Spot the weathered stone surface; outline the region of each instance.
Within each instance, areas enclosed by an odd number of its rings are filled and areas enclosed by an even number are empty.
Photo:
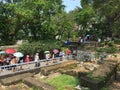
[[[116,76],[116,80],[120,82],[120,71],[119,71],[115,74],[118,74]]]
[[[17,83],[23,79],[24,78],[29,77],[34,75],[30,73],[24,73],[22,74],[17,75],[9,77],[8,77],[1,79],[0,80],[1,84],[5,85],[9,85]]]
[[[41,73],[44,75],[48,75],[52,72],[58,70],[56,69],[64,68],[65,70],[65,67],[68,67],[72,65],[77,63],[77,61],[73,60],[69,61],[68,61],[61,64],[57,64],[55,65],[42,68],[41,69]]]
[[[31,87],[32,87],[36,90],[40,90],[38,89],[43,90],[57,90],[56,87],[54,87],[46,83],[41,82],[31,77],[26,77],[28,78],[24,78],[24,83]]]
[[[91,90],[100,90],[100,89],[103,85],[105,83],[103,83],[99,81],[97,81],[85,76],[82,76],[81,79],[81,84],[80,82],[81,86],[89,87],[90,89]]]
[[[117,63],[118,65],[117,61],[113,60],[115,61],[106,61],[102,64],[96,69],[92,72],[87,75],[80,77],[81,81],[81,83],[79,83],[83,86],[86,86],[90,88],[92,90],[99,90],[104,86],[108,84],[110,81],[111,83],[111,80],[115,79],[116,75]]]
[[[94,61],[95,59],[95,57],[94,52],[87,52],[89,51],[85,52],[87,51],[82,51],[78,50],[77,53],[77,60],[84,61]]]

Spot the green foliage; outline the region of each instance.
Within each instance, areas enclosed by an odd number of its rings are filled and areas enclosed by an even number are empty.
[[[114,47],[114,42],[112,41],[110,41],[107,43],[108,47]]]
[[[99,52],[105,52],[105,49],[107,48],[100,48],[95,51]]]
[[[106,46],[105,45],[105,42],[101,42],[100,45],[102,47]]]
[[[73,40],[80,34],[86,34],[88,33],[92,35],[96,35],[96,38],[104,36],[105,37],[111,36],[115,36],[119,37],[120,29],[119,25],[120,25],[119,19],[120,19],[119,15],[120,9],[120,0],[107,0],[109,1],[101,0],[81,0],[81,4],[82,8],[79,8],[70,12],[71,13],[65,13],[67,12],[63,11],[65,6],[62,4],[62,0],[17,0],[13,0],[14,3],[9,2],[7,3],[2,3],[2,0],[0,3],[0,37],[2,45],[5,44],[14,44],[14,42],[18,39],[28,39],[34,41],[53,39],[55,39],[56,34],[57,35],[61,35],[61,39],[65,39],[68,37],[72,38]],[[120,41],[116,39],[115,43],[120,43]],[[6,0],[6,2],[8,1],[12,1],[10,0]],[[80,27],[78,29],[77,25],[78,26]]]
[[[11,2],[5,3],[0,3],[0,29],[1,33],[0,38],[2,39],[3,43],[7,42],[8,43],[9,41],[12,42],[12,40],[15,41],[18,39],[28,39],[30,35],[31,37],[32,35],[32,40],[37,41],[39,40],[56,39],[54,38],[56,34],[55,32],[57,29],[53,27],[55,23],[53,25],[51,18],[62,11],[63,9],[62,0],[54,0],[50,1],[46,0],[20,0],[22,1],[18,1],[16,5],[16,3],[9,3]]]
[[[77,85],[79,84],[79,83],[78,79],[68,75],[63,74],[57,77],[53,78],[47,82],[50,83],[52,85],[57,87],[57,90],[65,90],[65,89],[67,86],[73,88]]]
[[[110,90],[106,87],[104,87],[99,90]]]
[[[87,74],[87,78],[88,77],[94,80],[99,81],[104,81],[105,79],[105,77],[101,76],[96,77],[91,73],[93,72],[91,72]]]
[[[50,50],[57,48],[60,48],[61,44],[60,46],[59,42],[55,41],[41,41],[39,42],[33,42],[29,43],[29,42],[24,43],[20,46],[18,47],[18,51],[20,51],[24,53],[24,54],[29,53],[29,54],[33,54],[37,52],[43,51]]]
[[[115,39],[114,42],[116,44],[120,44],[120,39]]]
[[[117,70],[120,71],[120,64],[118,64]]]
[[[111,53],[115,53],[119,50],[114,46],[110,47],[108,47],[97,49],[97,52],[102,52]]]
[[[107,44],[107,46],[102,48],[97,49],[98,52],[103,52],[110,53],[114,53],[118,52],[118,50],[113,41],[109,41]]]
[[[114,46],[106,48],[105,49],[108,54],[109,53],[115,53],[119,50]]]
[[[77,67],[77,63],[73,63],[75,64],[71,65],[71,69],[75,69]]]

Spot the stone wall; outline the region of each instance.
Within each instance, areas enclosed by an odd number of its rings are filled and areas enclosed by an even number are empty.
[[[95,53],[93,52],[86,51],[82,51],[78,50],[77,53],[77,60],[84,61],[94,61],[95,59]]]
[[[89,87],[90,89],[91,90],[99,90],[104,86],[108,84],[110,81],[111,83],[111,79],[115,79],[116,78],[116,74],[118,62],[115,60],[110,61],[112,60],[107,60],[96,69],[90,73],[87,74],[87,75],[80,77],[81,84],[80,82],[81,86]]]

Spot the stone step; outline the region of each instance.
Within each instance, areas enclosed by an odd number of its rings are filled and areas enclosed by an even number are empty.
[[[31,77],[26,77],[28,78],[24,78],[24,83],[30,87],[34,88],[36,90],[57,90],[56,87],[54,87],[46,83],[40,82],[40,81],[35,79]]]
[[[34,75],[31,73],[24,73],[22,74],[15,75],[8,77],[7,77],[0,79],[0,83],[3,85],[11,85],[19,82],[23,79],[27,77],[30,77]]]

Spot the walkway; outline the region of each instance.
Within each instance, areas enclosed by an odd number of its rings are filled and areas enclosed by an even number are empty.
[[[46,59],[45,59],[38,61],[40,62],[40,66],[39,67],[35,67],[35,63],[36,62],[32,61],[29,63],[24,63],[16,64],[16,68],[15,66],[16,70],[13,72],[11,69],[11,65],[1,66],[0,67],[1,71],[0,69],[1,73],[0,71],[0,78],[4,76],[12,74],[21,73],[27,71],[33,70],[36,69],[40,69],[41,67],[45,67],[57,64],[65,62],[69,60],[67,57],[66,55],[61,62],[60,58],[56,58],[56,61],[58,62],[54,63],[53,62],[54,59],[49,59],[49,63],[50,64],[46,65]],[[72,58],[71,57],[71,59],[72,59]]]

